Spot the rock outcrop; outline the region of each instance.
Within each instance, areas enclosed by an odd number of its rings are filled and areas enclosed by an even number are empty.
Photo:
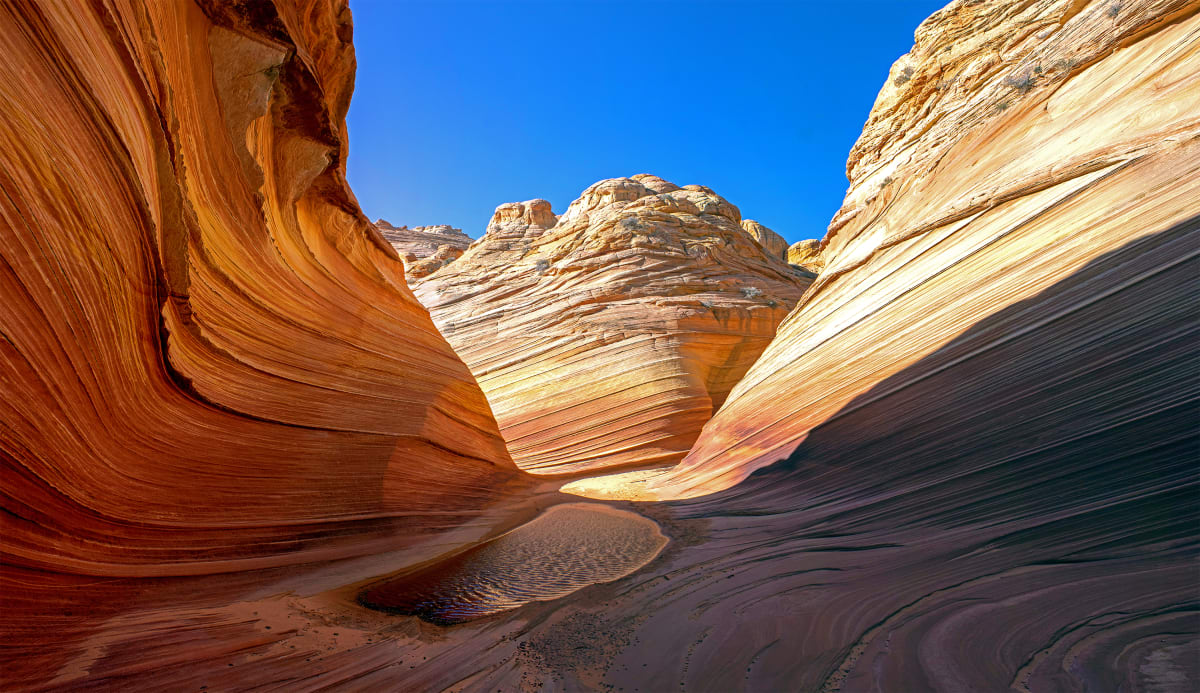
[[[1136,400],[1165,402],[1166,392],[1138,391],[1133,373],[1104,370],[1106,361],[1094,348],[1113,353],[1135,327],[1101,319],[1083,328],[1074,319],[1096,305],[1118,306],[1148,285],[1136,278],[1174,273],[1200,242],[1179,226],[1200,213],[1200,63],[1197,59],[1200,23],[1195,2],[1043,3],[955,2],[920,25],[913,50],[896,62],[848,162],[850,189],[824,240],[825,267],[798,309],[781,325],[777,338],[736,388],[677,471],[657,483],[667,495],[693,495],[728,488],[756,469],[791,455],[813,430],[879,400],[917,416],[906,399],[937,373],[955,374],[963,382],[993,379],[997,387],[976,401],[928,398],[922,404],[944,446],[957,439],[982,462],[1000,448],[1012,455],[1102,431],[1141,415]],[[1022,357],[1028,374],[1054,363],[1063,365],[1026,389],[1004,380],[990,356],[1014,340],[1032,345]],[[1021,318],[991,330],[970,332],[989,318],[1022,307]],[[1146,322],[1175,309],[1176,299],[1165,296],[1136,319]],[[1052,382],[1077,394],[1059,405],[1043,391]],[[1181,233],[1170,252],[1137,252]],[[1117,390],[1132,398],[1115,413],[1098,402],[1115,400]],[[1084,269],[1107,256],[1111,267],[1097,274]],[[968,348],[948,348],[965,334],[975,335]],[[1025,422],[1002,433],[997,427],[1016,418]],[[972,440],[992,439],[988,450],[976,447]],[[896,383],[887,393],[877,390],[882,382]],[[858,430],[855,443],[871,439]]]
[[[417,259],[409,260],[405,257],[406,276],[409,281],[423,278],[444,267],[463,255],[465,251],[462,247],[447,245],[442,245],[431,255],[423,259]]]
[[[741,223],[742,228],[749,234],[771,255],[786,261],[787,257],[788,245],[784,238],[771,229],[754,220],[745,219]]]
[[[472,370],[487,395],[514,460],[521,467],[541,474],[678,462],[691,445],[701,427],[773,336],[775,328],[811,280],[768,252],[742,230],[739,210],[706,187],[691,185],[681,188],[652,175],[605,180],[592,185],[557,219],[544,199],[499,206],[484,235],[463,257],[416,286],[417,293],[444,334]]]
[[[454,547],[429,541],[474,520],[518,477],[482,392],[405,284],[401,262],[357,208],[345,182],[345,123],[354,69],[350,16],[344,2],[46,3],[0,5],[1,102],[0,292],[0,462],[5,514],[1,563],[6,568],[108,576],[152,576],[228,572],[415,547],[414,561]],[[476,525],[460,541],[488,530]]]
[[[821,255],[821,240],[801,240],[788,247],[786,257],[788,263],[818,275],[824,268],[824,262]]]
[[[522,676],[570,687],[655,690],[968,691],[1194,690],[1200,682],[1195,602],[1200,480],[1200,378],[1195,367],[1200,324],[1200,2],[978,2],[955,2],[920,26],[914,51],[897,63],[850,161],[851,190],[826,239],[825,270],[674,472],[651,476],[650,491],[687,500],[638,505],[684,541],[635,578],[558,606],[523,611],[513,667],[481,665],[426,680],[431,688],[473,675],[481,688],[512,688]],[[433,656],[462,659],[484,643],[482,632],[451,637]]]
[[[404,269],[408,270],[421,260],[432,258],[440,252],[443,260],[456,258],[463,253],[454,254],[455,251],[465,251],[470,245],[470,236],[462,233],[462,229],[456,229],[444,224],[438,224],[431,227],[397,227],[384,219],[377,219],[374,225],[383,239],[391,244],[404,262]],[[429,270],[423,272],[422,277],[438,268],[431,265],[421,265]]]

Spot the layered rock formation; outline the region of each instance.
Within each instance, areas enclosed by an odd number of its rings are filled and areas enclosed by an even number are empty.
[[[659,494],[693,495],[728,485],[772,459],[789,456],[717,494],[626,506],[653,517],[671,542],[646,566],[624,578],[449,628],[361,608],[354,595],[395,571],[426,576],[417,561],[502,531],[501,513],[480,510],[508,492],[542,502],[506,466],[480,394],[408,295],[393,251],[361,220],[341,181],[342,121],[349,77],[348,17],[324,4],[0,5],[1,85],[0,200],[0,465],[4,523],[0,530],[0,677],[10,690],[643,690],[1194,691],[1200,683],[1195,599],[1200,387],[1194,365],[1198,306],[1197,2],[956,2],[920,27],[917,47],[895,67],[850,166],[856,182],[826,241],[828,268],[676,472],[663,473]],[[522,322],[538,309],[517,266],[538,276],[556,310],[582,326],[590,305],[626,316],[604,335],[618,346],[646,310],[612,304],[609,291],[644,276],[681,276],[672,238],[724,267],[765,255],[714,194],[641,177],[596,191],[594,207],[559,221],[543,200],[500,207],[488,245],[519,300],[505,304],[502,286],[484,286],[482,308]],[[220,94],[263,94],[228,78],[276,81],[255,111],[236,109]],[[608,219],[655,224],[613,252]],[[251,59],[264,41],[284,57],[260,74],[225,61]],[[661,351],[613,351],[636,364],[673,346],[668,332]],[[933,92],[928,81],[944,65],[961,77]],[[648,306],[681,305],[660,283]],[[588,215],[583,241],[558,233]],[[662,399],[630,403],[633,418]],[[518,583],[539,573],[507,567]],[[361,558],[287,564],[364,552]]]
[[[1030,373],[1045,364],[1063,364],[1052,380],[1077,395],[1051,414],[1046,381],[1022,390],[996,379],[996,390],[975,401],[956,401],[952,412],[975,423],[960,425],[937,397],[923,403],[943,445],[954,440],[986,457],[970,440],[999,435],[991,442],[1010,456],[1098,432],[1142,414],[1137,401],[1165,401],[1166,393],[1120,389],[1091,347],[1104,343],[1115,350],[1130,327],[1103,320],[1083,330],[1074,317],[1096,304],[1116,307],[1147,284],[1136,278],[1174,272],[1200,244],[1190,232],[1176,241],[1176,250],[1147,259],[1114,252],[1156,239],[1197,214],[1200,195],[1200,68],[1196,3],[957,2],[931,17],[917,30],[914,50],[898,60],[848,161],[851,188],[824,241],[824,270],[778,336],[730,396],[681,466],[656,484],[666,495],[694,495],[730,487],[757,468],[790,456],[812,431],[880,400],[896,408],[937,372],[956,374],[962,381],[998,378],[992,355],[1023,334],[1030,344],[1052,334],[1058,338],[1023,355]],[[1021,316],[1002,328],[976,333],[968,348],[947,347],[992,315],[1021,307]],[[1082,269],[1106,256],[1128,259],[1107,273],[1084,273]],[[1061,300],[1044,293],[1054,285],[1073,287]],[[1171,310],[1174,300],[1165,296],[1156,311]],[[1095,401],[1124,402],[1115,412]],[[994,427],[1020,420],[1003,435]],[[895,384],[885,393],[877,389],[885,380]],[[893,430],[879,421],[877,432]]]
[[[788,244],[784,238],[769,228],[754,220],[746,219],[741,222],[742,228],[760,244],[768,254],[786,261],[787,257]]]
[[[788,263],[799,267],[818,275],[824,268],[824,262],[821,255],[821,240],[801,240],[788,247],[786,257]]]
[[[444,225],[418,226],[410,228],[406,226],[397,227],[382,219],[377,219],[374,225],[386,241],[392,245],[400,256],[406,269],[406,275],[410,280],[426,276],[459,257],[470,245],[473,240],[459,229]]]
[[[675,537],[700,538],[631,581],[552,614],[527,614],[547,626],[527,636],[537,652],[574,664],[584,681],[648,690],[977,691],[1194,690],[1200,683],[1195,567],[1200,509],[1200,378],[1195,367],[1200,301],[1200,5],[1193,2],[956,2],[921,25],[914,50],[897,63],[850,161],[851,192],[826,237],[825,270],[676,470],[649,479],[642,497],[692,497],[665,504]],[[613,648],[589,659],[567,655],[593,632],[614,632],[639,646]],[[486,671],[490,685],[505,680],[499,667]]]
[[[773,336],[776,326],[811,281],[756,243],[742,228],[738,209],[702,185],[679,187],[654,176],[642,175],[594,183],[557,219],[544,199],[499,206],[485,234],[463,257],[418,285],[417,292],[443,333],[472,370],[487,395],[515,461],[526,470],[550,473],[677,462],[690,447],[701,427]]]
[[[344,179],[347,110],[355,66],[346,3],[294,2],[243,4],[181,3],[6,3],[0,7],[2,187],[0,237],[0,400],[4,567],[111,576],[212,573],[414,547],[414,560],[454,546],[427,543],[481,515],[505,485],[518,478],[481,390],[406,286],[400,261],[357,208]],[[488,531],[474,526],[459,541]]]
[[[826,270],[704,431],[686,461],[651,485],[663,496],[694,496],[664,504],[643,504],[677,541],[639,576],[508,621],[533,624],[470,670],[418,678],[432,688],[468,676],[482,688],[517,686],[525,676],[552,686],[649,690],[964,691],[1194,690],[1200,683],[1196,588],[1200,382],[1195,366],[1200,308],[1200,60],[1200,4],[1192,2],[972,2],[955,2],[920,26],[916,48],[894,68],[851,161],[852,188],[826,239]],[[436,644],[436,657],[463,658],[486,641],[481,627]]]

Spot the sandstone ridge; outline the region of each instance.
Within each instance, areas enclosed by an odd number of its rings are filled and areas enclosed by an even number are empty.
[[[467,363],[457,357],[408,288],[397,252],[360,213],[344,182],[345,114],[354,73],[349,8],[332,1],[0,3],[0,189],[0,643],[5,690],[415,690],[1193,691],[1198,687],[1196,599],[1199,384],[1195,369],[1200,294],[1199,3],[1164,0],[955,1],[919,27],[914,49],[895,64],[850,161],[851,190],[816,253],[825,266],[815,281],[768,252],[743,229],[738,209],[709,190],[643,175],[597,183],[558,217],[544,199],[502,206],[476,246],[415,286]],[[662,529],[645,566],[550,601],[536,601],[542,575],[569,577],[539,549],[501,554],[525,605],[447,628],[358,605],[362,587],[475,560],[471,550],[565,497],[513,466],[508,449],[523,467],[552,472],[683,462],[642,473],[628,496],[673,500],[625,505]],[[567,567],[609,569],[630,547],[584,524],[592,549],[557,529],[562,510],[534,525],[566,543]],[[447,582],[470,606],[496,570]],[[439,585],[421,608],[456,607]]]
[[[741,223],[742,228],[756,240],[764,249],[769,254],[786,261],[788,245],[786,240],[773,230],[754,220],[744,219]]]
[[[788,247],[786,257],[788,263],[809,271],[818,275],[824,268],[824,262],[821,256],[821,240],[801,240]]]

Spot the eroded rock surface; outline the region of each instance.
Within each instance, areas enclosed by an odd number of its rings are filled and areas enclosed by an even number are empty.
[[[558,218],[544,199],[498,206],[486,234],[459,259],[419,284],[416,290],[443,333],[474,372],[488,397],[515,462],[526,470],[549,473],[675,462],[683,457],[702,425],[774,335],[775,328],[811,280],[765,250],[742,229],[739,210],[709,189],[694,185],[679,187],[652,175],[605,180],[592,185]]]
[[[661,491],[687,496],[730,484],[767,460],[792,455],[715,494],[636,506],[672,540],[648,565],[621,579],[449,628],[360,608],[353,597],[370,582],[503,529],[479,508],[502,492],[475,460],[447,470],[444,449],[411,458],[387,435],[238,415],[273,392],[256,379],[243,395],[203,399],[246,378],[247,365],[186,371],[207,374],[193,390],[154,340],[176,340],[163,317],[199,296],[288,308],[253,321],[237,312],[200,311],[223,343],[279,330],[307,357],[312,331],[362,350],[320,351],[285,375],[392,396],[372,377],[430,388],[464,371],[432,340],[399,373],[381,358],[428,327],[384,330],[394,299],[367,280],[297,293],[299,278],[400,276],[386,243],[363,243],[356,224],[300,225],[301,235],[254,232],[255,224],[213,226],[232,208],[198,203],[192,175],[213,195],[241,178],[203,175],[206,151],[235,168],[241,159],[215,143],[249,141],[271,163],[263,191],[308,190],[297,212],[352,210],[323,162],[311,191],[281,172],[316,145],[288,139],[199,139],[179,175],[158,128],[220,117],[151,116],[158,106],[215,82],[167,71],[165,79],[134,79],[138,71],[205,69],[208,27],[226,6],[155,5],[109,14],[109,5],[0,6],[4,104],[25,104],[0,119],[3,167],[0,374],[0,401],[4,504],[0,577],[0,667],[6,689],[413,690],[1195,691],[1200,683],[1196,613],[1197,324],[1196,2],[956,2],[923,25],[911,59],[895,68],[852,165],[857,183],[828,240],[831,266],[706,434],[686,467],[643,475]],[[345,103],[347,21],[321,3],[284,4],[231,24],[239,38],[270,36],[328,77],[326,98]],[[516,265],[560,224],[543,201],[507,206],[492,256]],[[183,265],[145,218],[174,198],[195,212]],[[338,399],[318,414],[376,428],[387,411],[412,412],[409,392],[377,408]],[[1004,78],[1048,46],[1074,66],[1056,82]],[[279,252],[313,259],[274,268],[282,292],[238,294]],[[931,92],[927,69],[942,55],[978,80]],[[352,325],[321,320],[326,290],[341,304],[383,306]],[[375,500],[412,502],[411,488],[432,500],[403,522],[372,510]],[[123,577],[136,562],[152,575],[174,574],[181,559],[231,572],[164,578]],[[310,418],[331,393],[306,388],[285,403]],[[462,415],[479,392],[465,386],[440,402],[440,413]],[[361,557],[241,571],[233,568],[336,556],[336,544]],[[335,141],[340,120],[314,119],[303,130]],[[373,452],[387,459],[382,489],[361,462]],[[293,66],[277,73],[285,94],[306,93]],[[197,258],[191,286],[163,283]],[[316,512],[361,505],[363,516],[316,517]],[[672,191],[664,181],[640,179],[656,195]],[[307,123],[288,101],[291,128]],[[728,467],[710,445],[727,442]]]
[[[423,259],[416,259],[410,262],[406,258],[406,277],[411,281],[425,277],[447,265],[463,255],[465,251],[462,247],[447,245],[442,245],[431,255]]]
[[[741,222],[742,228],[749,234],[771,255],[778,257],[783,260],[787,260],[788,244],[784,238],[771,229],[754,220],[746,219]]]

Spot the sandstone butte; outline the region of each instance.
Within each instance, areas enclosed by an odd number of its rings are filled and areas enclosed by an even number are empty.
[[[0,3],[0,215],[0,504],[0,680],[6,690],[539,690],[1177,690],[1196,690],[1197,379],[1195,373],[1200,180],[1200,3],[1174,0],[955,2],[920,25],[913,50],[895,64],[848,164],[851,188],[818,252],[826,267],[676,467],[644,482],[638,493],[689,499],[625,505],[653,518],[671,540],[660,555],[630,577],[448,628],[358,607],[354,595],[377,579],[477,545],[548,505],[578,498],[549,493],[513,466],[482,390],[407,288],[399,257],[359,211],[344,182],[345,116],[353,74],[350,15],[343,2],[279,0],[261,3]],[[562,231],[547,204],[502,207],[497,269],[515,274],[523,253]],[[639,251],[669,269],[667,252],[648,236]],[[585,267],[550,263],[540,281]]]
[[[778,251],[787,244],[763,226],[749,223],[778,242],[766,249],[741,227],[740,210],[706,187],[695,185],[680,187],[654,176],[644,174],[594,183],[557,218],[545,199],[498,206],[484,236],[459,259],[416,285],[415,292],[485,392],[516,464],[532,473],[549,474],[679,462],[695,441],[701,427],[770,341],[777,326],[811,282],[810,276],[787,265]]]
[[[397,227],[382,219],[378,219],[374,224],[382,236],[396,250],[404,264],[406,277],[410,280],[426,276],[459,257],[470,245],[473,240],[459,229],[445,225],[417,226],[410,228],[406,226]]]

